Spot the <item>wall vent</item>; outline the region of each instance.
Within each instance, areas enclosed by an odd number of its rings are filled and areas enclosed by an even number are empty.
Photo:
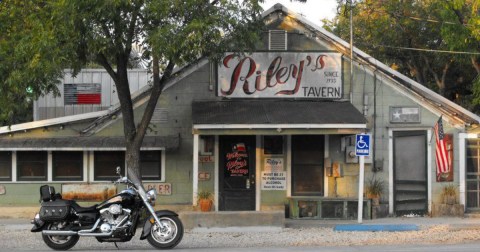
[[[276,50],[283,51],[287,50],[287,32],[283,30],[269,30],[269,50]]]

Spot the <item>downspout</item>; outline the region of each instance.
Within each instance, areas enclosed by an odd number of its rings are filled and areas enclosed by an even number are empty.
[[[351,103],[353,104],[353,61],[353,13],[352,0],[349,1],[350,5],[350,54],[351,58],[350,63],[350,85],[349,98]]]

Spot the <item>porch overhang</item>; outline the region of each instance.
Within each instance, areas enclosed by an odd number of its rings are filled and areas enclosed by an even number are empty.
[[[0,150],[5,150],[12,151],[18,150],[22,151],[33,150],[58,150],[81,151],[92,150],[90,151],[99,150],[120,150],[118,151],[126,150],[126,146],[124,137],[114,136],[116,137],[93,137],[67,137],[45,138],[28,138],[23,139],[11,138],[0,138]],[[176,149],[179,145],[179,136],[146,136],[141,147],[142,150],[163,150]]]
[[[193,134],[207,134],[211,135],[226,134],[248,135],[253,134],[271,135],[272,134],[294,135],[299,134],[354,134],[364,132],[367,127],[366,120],[360,112],[349,102],[332,102],[306,101],[252,100],[230,101],[197,101],[192,103]]]

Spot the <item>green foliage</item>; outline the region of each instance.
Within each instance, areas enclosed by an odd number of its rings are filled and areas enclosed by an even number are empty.
[[[207,190],[200,190],[202,191],[198,192],[198,196],[197,194],[199,200],[202,199],[212,199],[213,197],[213,193],[211,191]]]
[[[368,181],[366,186],[365,187],[365,192],[367,196],[372,197],[379,197],[383,194],[385,185],[384,181],[375,177],[373,177]]]
[[[163,0],[108,0],[104,1],[90,0],[55,0],[47,1],[25,0],[2,0],[0,4],[0,94],[0,121],[12,122],[13,117],[19,110],[20,104],[16,100],[36,99],[40,95],[50,92],[58,93],[57,86],[65,68],[72,68],[75,74],[86,65],[96,65],[107,69],[119,88],[118,95],[128,96],[129,88],[125,75],[128,67],[136,64],[131,56],[133,43],[144,49],[139,57],[151,67],[154,57],[159,60],[161,70],[166,68],[169,63],[173,66],[183,66],[203,56],[217,57],[227,50],[244,51],[254,47],[260,25],[259,19],[261,9],[256,0],[243,1],[233,0],[204,1],[200,0],[177,1]],[[127,97],[121,100],[122,106],[130,106]],[[29,86],[33,87],[33,94],[27,94],[24,90]]]
[[[442,95],[468,108],[471,100],[472,82],[476,75],[475,69],[472,65],[472,55],[443,53],[437,51],[478,51],[478,40],[472,36],[473,32],[466,28],[467,26],[460,24],[452,6],[466,6],[461,0],[456,1],[432,0],[419,1],[415,0],[391,1],[361,0],[356,2],[353,8],[354,18],[354,45],[360,48],[376,58],[422,84],[438,92]],[[333,22],[327,23],[327,28],[348,41],[350,37],[349,5],[340,0],[340,13]],[[478,0],[472,1],[463,1],[471,4],[469,8],[463,8],[461,12],[466,13],[475,9],[472,2],[478,2]],[[415,48],[420,50],[410,50],[406,48]]]
[[[453,184],[447,184],[449,185],[444,185],[442,188],[442,196],[456,196],[457,192],[457,186],[456,186]]]

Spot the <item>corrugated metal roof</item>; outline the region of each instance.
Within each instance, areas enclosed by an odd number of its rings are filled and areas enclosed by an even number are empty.
[[[237,100],[233,101],[194,101],[192,104],[192,114],[193,124],[365,124],[366,120],[360,112],[349,102],[329,102],[307,101],[294,100],[290,101],[274,100]]]
[[[6,138],[0,138],[0,149],[70,149],[80,149],[84,150],[89,149],[107,149],[111,148],[120,149],[125,148],[125,141],[124,137],[72,137],[50,138],[35,138],[21,139],[4,137]],[[142,144],[142,148],[157,148],[174,149],[179,146],[179,136],[146,136]]]

